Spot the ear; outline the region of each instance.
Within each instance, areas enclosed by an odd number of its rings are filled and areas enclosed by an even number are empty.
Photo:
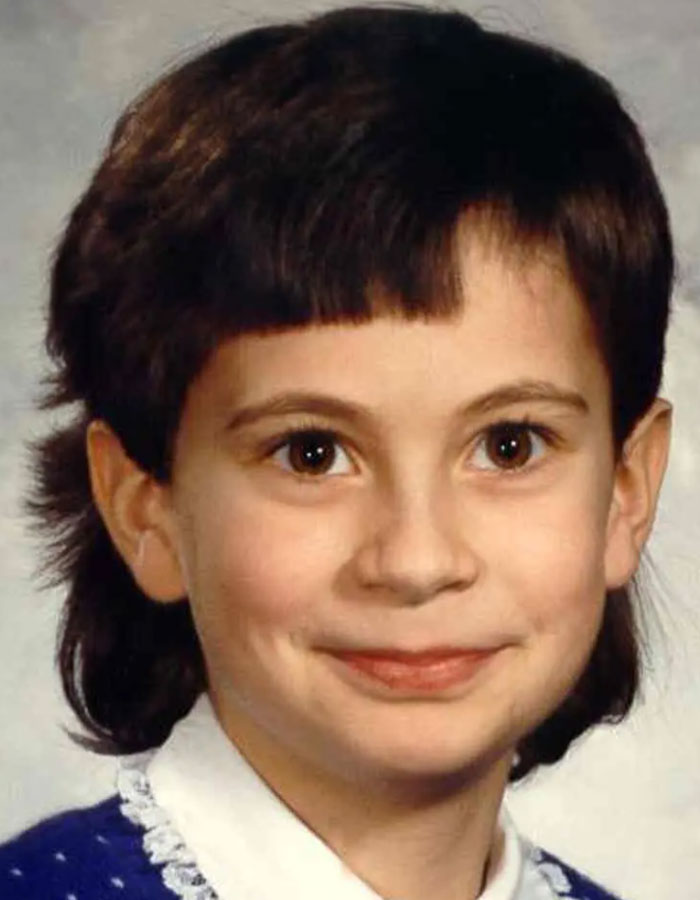
[[[106,423],[95,420],[89,424],[87,432],[87,452],[93,497],[113,542],[142,591],[153,600],[167,602],[182,599],[186,594],[176,545],[174,524],[168,488],[143,471],[125,452],[120,441]]]
[[[606,543],[605,568],[607,589],[620,588],[628,583],[638,567],[641,552],[651,530],[660,489],[667,462],[670,441],[671,407],[668,402],[657,398],[636,426],[624,445],[621,456],[615,470],[612,500],[609,513]]]

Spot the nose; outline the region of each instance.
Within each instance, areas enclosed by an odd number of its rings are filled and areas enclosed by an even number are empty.
[[[467,526],[456,488],[429,491],[413,484],[413,487],[373,505],[367,516],[369,536],[361,545],[355,559],[360,582],[367,589],[382,590],[395,601],[409,605],[419,605],[446,591],[460,591],[469,587],[478,577],[480,566],[479,560],[466,534]]]

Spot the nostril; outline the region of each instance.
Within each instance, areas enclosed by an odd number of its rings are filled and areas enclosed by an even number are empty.
[[[412,605],[421,604],[440,594],[467,590],[478,576],[479,568],[477,557],[457,529],[448,529],[444,521],[414,515],[394,520],[382,528],[376,528],[369,539],[364,542],[356,555],[355,562],[360,581],[365,587],[384,590],[396,601]]]

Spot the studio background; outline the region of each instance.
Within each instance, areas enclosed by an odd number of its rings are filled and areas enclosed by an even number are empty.
[[[508,806],[521,827],[537,841],[632,900],[700,897],[700,452],[700,262],[700,4],[695,0],[517,0],[483,5],[457,0],[452,5],[474,14],[487,25],[527,34],[577,55],[612,79],[644,131],[672,213],[679,270],[663,392],[675,405],[675,430],[669,472],[651,545],[646,614],[650,661],[641,701],[622,727],[602,727],[578,744],[562,763],[512,792]],[[0,543],[0,570],[3,575],[0,624],[2,738],[0,742],[0,840],[54,811],[94,802],[113,792],[114,760],[91,755],[73,745],[62,729],[74,726],[52,664],[60,601],[58,592],[40,592],[32,575],[38,552],[20,508],[28,482],[27,442],[44,431],[48,420],[33,408],[44,366],[41,344],[49,262],[55,242],[71,208],[85,186],[120,109],[167,66],[241,28],[344,4],[205,0],[0,0]]]

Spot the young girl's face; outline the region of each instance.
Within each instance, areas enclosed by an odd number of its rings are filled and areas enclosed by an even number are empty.
[[[616,544],[613,453],[608,379],[583,307],[561,264],[551,257],[497,254],[472,241],[464,256],[464,308],[449,321],[413,322],[386,316],[361,325],[326,325],[229,340],[219,348],[188,393],[177,442],[168,515],[174,544],[206,659],[213,700],[226,731],[252,757],[292,756],[319,770],[358,776],[429,777],[507,758],[520,739],[560,704],[585,666],[601,622],[606,587],[625,581],[627,560]]]

